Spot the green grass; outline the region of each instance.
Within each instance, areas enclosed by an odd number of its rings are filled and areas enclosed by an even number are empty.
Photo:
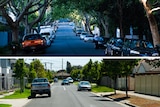
[[[27,98],[30,96],[30,89],[24,89],[26,90],[22,93],[20,93],[20,90],[15,91],[14,94],[7,96],[3,97],[3,99],[14,99]]]
[[[12,107],[12,105],[8,104],[0,104],[0,107]]]
[[[113,92],[114,90],[114,89],[106,87],[107,86],[98,86],[94,85],[93,87],[92,85],[92,92],[98,92],[96,93],[101,92]]]

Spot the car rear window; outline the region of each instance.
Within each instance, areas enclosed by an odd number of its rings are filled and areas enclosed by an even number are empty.
[[[28,35],[24,37],[24,40],[32,40],[41,39],[41,36],[39,35]]]
[[[40,82],[48,82],[48,80],[46,79],[41,78],[43,79],[35,79],[34,78],[33,83]]]

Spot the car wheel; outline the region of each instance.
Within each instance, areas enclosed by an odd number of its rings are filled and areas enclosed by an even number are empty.
[[[34,98],[35,98],[36,94],[35,93],[31,93],[31,97]]]
[[[110,55],[113,56],[114,56],[114,52],[111,48]]]
[[[88,91],[91,91],[91,89],[88,89]]]
[[[51,92],[49,92],[48,95],[48,97],[51,97]]]

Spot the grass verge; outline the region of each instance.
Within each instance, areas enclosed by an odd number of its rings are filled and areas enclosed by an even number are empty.
[[[0,104],[0,107],[12,107],[12,105],[8,104]]]
[[[3,97],[3,99],[14,99],[27,98],[30,96],[30,89],[25,89],[23,93],[20,93],[20,90],[15,91],[14,94],[7,96]]]
[[[101,92],[113,92],[114,90],[114,89],[106,87],[107,86],[98,86],[94,85],[96,86],[92,86],[92,91],[94,92],[98,92],[96,93]]]

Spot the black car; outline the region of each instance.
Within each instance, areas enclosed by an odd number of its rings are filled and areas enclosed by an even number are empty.
[[[99,37],[101,36],[97,36],[95,37],[94,37],[93,41],[95,44],[95,49],[104,48],[106,47],[104,46],[109,39],[110,38]]]
[[[109,39],[109,40],[105,45],[106,49],[105,50],[105,55],[109,56],[108,55],[114,56],[115,54],[117,56],[118,54],[118,57],[121,53],[121,49],[123,45],[124,39],[122,38],[115,38],[113,37]]]
[[[124,43],[121,52],[122,50],[121,55],[122,56],[159,56],[159,54],[157,50],[156,50],[151,42],[145,40],[133,39],[126,39]]]

